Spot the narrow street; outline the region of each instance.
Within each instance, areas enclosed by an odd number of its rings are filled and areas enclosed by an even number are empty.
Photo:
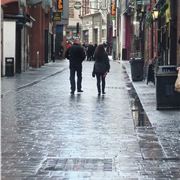
[[[111,69],[106,81],[106,95],[98,97],[96,87],[96,79],[91,76],[93,62],[89,62],[85,61],[83,65],[83,93],[72,96],[70,94],[68,61],[63,61],[64,70],[58,73],[26,86],[23,88],[17,88],[22,79],[15,84],[10,83],[14,91],[10,91],[2,96],[2,111],[1,132],[2,136],[1,140],[2,158],[2,180],[40,180],[44,179],[61,180],[101,180],[140,179],[151,179],[155,178],[162,179],[180,178],[180,163],[179,159],[174,159],[164,160],[162,151],[149,151],[151,158],[144,158],[142,147],[157,148],[161,149],[161,145],[158,141],[152,127],[146,128],[147,134],[144,134],[141,128],[137,131],[133,121],[127,83],[124,78],[125,76],[124,70],[118,62],[111,62]],[[140,142],[140,137],[145,141]],[[27,75],[22,77],[28,78]]]

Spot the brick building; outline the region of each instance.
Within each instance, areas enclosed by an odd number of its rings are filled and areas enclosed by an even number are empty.
[[[27,70],[30,66],[33,67],[39,67],[45,63],[49,62],[51,60],[52,42],[51,38],[53,33],[52,28],[52,23],[51,18],[50,11],[52,7],[52,0],[47,1],[33,0],[1,0],[2,20],[2,25],[1,32],[2,40],[1,55],[2,59],[1,62],[2,76],[6,75],[7,70],[6,69],[7,62],[5,61],[8,59],[12,59],[13,61],[14,70],[13,73],[20,73]]]

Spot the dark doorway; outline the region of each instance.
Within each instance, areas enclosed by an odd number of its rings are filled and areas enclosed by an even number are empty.
[[[16,24],[16,67],[15,69],[16,73],[21,73],[21,63],[22,59],[21,54],[21,45],[22,37],[21,39],[22,25],[20,24]]]
[[[57,25],[56,27],[56,31],[55,46],[55,56],[57,59],[61,59],[62,57],[62,49],[63,35],[63,25]]]

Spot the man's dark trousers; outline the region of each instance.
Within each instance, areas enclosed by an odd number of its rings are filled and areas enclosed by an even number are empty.
[[[74,92],[76,89],[75,78],[75,74],[77,71],[77,90],[80,91],[81,89],[82,75],[82,65],[80,65],[76,66],[70,67],[70,78],[71,88],[71,92]]]

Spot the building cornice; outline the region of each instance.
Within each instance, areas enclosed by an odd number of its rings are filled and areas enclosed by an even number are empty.
[[[92,16],[101,15],[101,13],[99,12],[95,12],[97,13],[88,14],[80,17],[82,18],[91,17]]]

